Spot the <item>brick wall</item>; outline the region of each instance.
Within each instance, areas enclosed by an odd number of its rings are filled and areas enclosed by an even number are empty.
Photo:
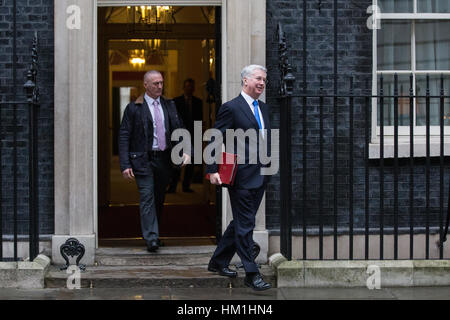
[[[13,99],[15,89],[19,98],[23,98],[23,85],[31,57],[31,46],[34,30],[39,32],[39,71],[38,78],[41,97],[41,105],[39,117],[39,172],[40,232],[46,234],[52,234],[54,229],[53,120],[53,55],[54,49],[53,0],[17,0],[17,81],[13,83],[12,59],[13,45],[13,0],[0,0],[0,96],[5,102]],[[355,93],[360,93],[371,74],[372,62],[372,33],[366,26],[368,15],[366,11],[372,0],[345,1],[339,0],[338,47],[338,85],[340,93],[348,90],[348,77],[355,77]],[[267,66],[270,81],[267,90],[267,100],[272,108],[271,122],[273,127],[279,128],[278,81],[278,48],[276,28],[278,22],[282,22],[287,37],[290,59],[296,78],[295,91],[300,94],[303,83],[303,59],[302,55],[303,1],[267,0]],[[324,88],[328,94],[333,92],[333,0],[322,0],[319,12],[318,1],[308,1],[307,74],[308,93],[318,93],[320,75],[324,76]],[[13,107],[3,105],[0,110],[1,120],[2,187],[3,233],[12,233],[13,197]],[[28,234],[28,111],[26,106],[17,106],[17,163],[18,167],[17,184],[17,203],[20,233]],[[318,221],[319,121],[317,103],[311,100],[308,104],[308,167],[307,218],[309,226],[316,226]],[[339,227],[348,227],[349,195],[348,172],[349,128],[348,103],[339,100],[338,132],[338,179]],[[297,227],[301,225],[302,191],[302,105],[300,100],[294,98],[292,120],[292,161],[294,222]],[[355,102],[355,141],[354,148],[355,165],[354,227],[364,227],[364,133],[363,104]],[[324,111],[325,120],[324,147],[325,154],[324,219],[326,225],[332,226],[333,212],[333,112],[331,101],[326,100]],[[425,168],[423,159],[417,159],[414,170],[415,176],[414,194],[416,209],[416,226],[424,226],[425,196]],[[407,160],[400,163],[399,194],[400,226],[408,226],[409,216],[409,169]],[[267,188],[267,227],[272,230],[279,229],[279,198],[280,180],[277,174]],[[377,161],[370,161],[370,226],[376,228],[379,224],[379,165]],[[393,226],[393,162],[386,162],[385,177],[385,225]],[[431,225],[437,225],[439,206],[439,175],[438,162],[433,158],[431,193]],[[445,186],[449,182],[446,177]]]
[[[345,1],[339,0],[338,7],[338,93],[348,93],[350,76],[354,77],[355,94],[364,92],[367,79],[371,81],[372,63],[372,31],[368,29],[366,22],[369,16],[366,12],[372,0]],[[303,93],[303,1],[267,0],[267,62],[269,82],[267,90],[267,100],[272,108],[271,123],[274,128],[280,128],[278,92],[279,70],[278,43],[276,30],[278,22],[282,23],[288,43],[288,52],[296,79],[295,94]],[[334,9],[332,0],[322,0],[319,12],[318,1],[307,1],[307,76],[308,94],[319,94],[319,76],[323,76],[325,93],[333,94],[334,52]],[[307,223],[312,229],[317,228],[319,219],[319,118],[318,99],[309,99],[307,106],[307,173]],[[338,223],[339,229],[349,228],[349,111],[348,100],[338,99]],[[355,101],[354,127],[354,228],[364,228],[365,222],[364,196],[365,192],[364,149],[365,138],[364,101]],[[294,97],[292,107],[292,166],[293,214],[295,227],[301,227],[303,195],[303,158],[302,151],[303,129],[303,107],[300,99]],[[333,125],[334,111],[331,99],[325,99],[324,114],[324,210],[323,220],[326,227],[333,227],[333,212],[334,187],[333,164],[334,134]],[[425,159],[416,159],[414,169],[414,182],[415,227],[425,227]],[[400,163],[399,186],[399,227],[409,227],[409,160],[402,159]],[[371,228],[378,228],[380,219],[379,178],[379,161],[373,159],[370,163],[370,196],[369,223]],[[278,174],[272,180],[267,190],[267,227],[273,231],[280,228],[280,178]],[[392,227],[394,219],[393,210],[394,206],[393,161],[385,161],[385,198],[384,221],[386,228]],[[430,217],[431,226],[439,226],[439,159],[433,159],[431,168]],[[447,192],[444,192],[444,210],[447,204]],[[449,183],[448,176],[444,183],[446,191]]]
[[[41,105],[38,120],[39,201],[40,221],[40,233],[45,234],[50,234],[54,232],[54,210],[53,135],[53,98],[54,66],[53,62],[54,48],[53,0],[17,0],[17,34],[16,83],[13,79],[13,0],[0,0],[0,98],[4,101],[13,101],[16,92],[16,100],[25,101],[23,86],[26,80],[26,72],[31,62],[31,50],[34,31],[38,31],[38,53],[39,57],[38,78]],[[3,231],[5,235],[13,233],[14,188],[13,165],[14,161],[13,142],[13,105],[1,105],[1,155],[2,189]],[[28,109],[26,105],[18,105],[16,109],[17,125],[17,198],[18,230],[20,234],[28,234]]]

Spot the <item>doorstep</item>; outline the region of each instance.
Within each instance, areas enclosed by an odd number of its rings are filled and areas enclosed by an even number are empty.
[[[238,278],[231,279],[207,271],[207,265],[216,246],[203,246],[181,247],[165,246],[159,248],[157,253],[148,253],[145,247],[111,248],[100,248],[96,250],[96,261],[94,266],[87,266],[85,271],[80,272],[80,288],[162,288],[166,287],[177,288],[237,288],[244,287],[245,270],[238,268]],[[67,273],[67,270],[60,270],[61,265],[52,265],[45,279],[45,287],[50,288],[67,288],[67,280],[71,273]],[[275,274],[268,265],[262,265],[260,270],[265,280],[276,286]]]

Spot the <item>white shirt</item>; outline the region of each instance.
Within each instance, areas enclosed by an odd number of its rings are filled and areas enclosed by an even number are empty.
[[[152,149],[155,150],[159,150],[158,146],[156,130],[156,123],[154,111],[154,107],[153,102],[156,100],[158,102],[158,106],[162,119],[164,130],[165,131],[164,113],[160,102],[160,96],[156,99],[154,99],[149,96],[145,93],[144,96],[145,100],[147,103],[152,116],[153,122],[153,142]]]
[[[253,101],[255,101],[255,100],[243,91],[241,91],[241,94],[244,98],[248,104],[253,115],[255,115]],[[261,123],[261,129],[265,129],[265,127],[262,113],[258,102],[258,110],[259,116]],[[261,133],[264,138],[264,132],[265,131],[261,130]],[[256,101],[258,101],[257,98]],[[256,116],[255,119],[256,121]]]

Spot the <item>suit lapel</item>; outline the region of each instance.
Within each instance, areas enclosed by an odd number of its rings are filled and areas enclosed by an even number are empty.
[[[144,132],[146,141],[148,141],[150,135],[153,135],[153,124],[152,126],[153,121],[149,107],[146,100],[144,98],[143,101],[141,105],[142,109],[142,119],[144,128]]]
[[[247,117],[252,124],[255,129],[259,129],[259,126],[254,115],[250,109],[249,104],[248,106],[247,102],[244,97],[240,94],[239,97],[238,102],[239,100],[239,106],[241,110]]]
[[[143,110],[144,114],[143,119],[147,124],[148,122],[153,123],[153,121],[151,113],[148,105],[146,100],[144,98],[144,101],[142,105],[144,109]]]

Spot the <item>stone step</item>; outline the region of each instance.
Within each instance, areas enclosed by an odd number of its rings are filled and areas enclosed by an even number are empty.
[[[207,271],[207,265],[198,265],[194,266],[180,265],[168,265],[164,266],[98,266],[88,267],[80,275],[81,288],[162,288],[166,287],[175,288],[238,288],[245,287],[244,282],[245,273],[243,269],[239,269],[237,278],[232,279],[213,273]],[[61,271],[58,266],[52,266],[44,279],[46,288],[66,288],[69,274],[65,270]],[[271,283],[273,287],[276,287],[276,279],[271,267],[264,265],[259,269],[265,280]]]
[[[170,287],[187,288],[191,287],[214,288],[244,287],[243,280],[246,272],[242,269],[238,269],[239,275],[237,279],[231,279],[207,271],[207,266],[216,246],[163,246],[155,253],[148,253],[145,247],[122,247],[100,248],[96,250],[95,266],[87,266],[86,270],[80,273],[81,288],[111,288]],[[45,278],[45,287],[50,288],[66,288],[69,275],[66,270],[60,270],[61,266],[52,265]],[[262,265],[260,270],[266,281],[271,282],[275,287],[275,278],[272,269],[266,265]],[[234,261],[230,266],[234,269]]]
[[[177,265],[184,266],[207,265],[215,249],[215,246],[193,246],[189,247],[162,246],[157,252],[153,253],[148,252],[145,247],[135,247],[103,248],[96,249],[96,257],[95,261],[97,266],[162,266]]]

